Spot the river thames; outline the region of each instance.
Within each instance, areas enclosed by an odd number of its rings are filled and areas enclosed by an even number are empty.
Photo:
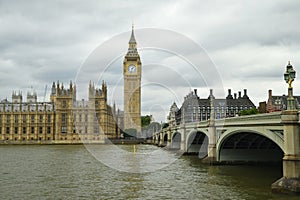
[[[211,166],[202,164],[197,156],[181,156],[173,162],[165,167],[148,173],[133,173],[123,172],[107,166],[98,161],[87,149],[85,145],[4,145],[0,147],[0,198],[3,199],[239,199],[300,199],[296,196],[288,196],[272,194],[270,188],[271,184],[282,176],[281,165],[270,166],[266,165],[254,166]],[[137,145],[137,151],[142,152],[153,151],[162,152],[161,157],[166,153],[171,155],[173,152],[167,152],[162,150],[158,147],[150,145]],[[133,150],[133,145],[120,145],[119,147],[129,152]],[[118,158],[114,158],[112,154],[107,154],[107,157],[113,160],[116,165],[122,165],[122,162],[118,163]],[[103,144],[100,148],[108,148]],[[126,157],[129,163],[131,158]],[[118,166],[115,168],[122,168],[122,166]],[[147,165],[151,165],[150,161]]]

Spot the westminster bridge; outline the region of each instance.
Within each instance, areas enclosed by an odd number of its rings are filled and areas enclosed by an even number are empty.
[[[154,144],[185,153],[197,153],[204,162],[213,163],[250,162],[266,162],[283,161],[283,177],[272,185],[272,190],[276,192],[289,191],[300,193],[300,125],[299,112],[294,110],[280,112],[243,116],[221,119],[212,119],[204,121],[189,123],[182,123],[178,125],[172,126],[162,129],[154,134],[152,138]]]

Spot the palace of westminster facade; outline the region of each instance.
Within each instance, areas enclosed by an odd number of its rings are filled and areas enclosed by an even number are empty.
[[[0,140],[5,141],[17,141],[48,143],[81,143],[81,141],[94,142],[104,142],[106,138],[117,138],[120,131],[117,127],[116,121],[114,120],[115,108],[107,105],[107,87],[105,83],[102,83],[102,89],[95,88],[94,84],[90,83],[88,88],[89,96],[88,101],[76,101],[76,87],[71,81],[68,89],[64,88],[63,84],[53,83],[50,98],[50,102],[38,102],[36,93],[27,93],[27,101],[23,103],[23,98],[21,93],[12,92],[12,103],[4,99],[0,104]]]
[[[107,86],[105,82],[102,83],[101,89],[95,87],[94,83],[89,82],[88,93],[88,100],[76,101],[76,85],[70,82],[69,88],[65,88],[63,84],[53,82],[50,97],[50,102],[38,102],[36,92],[27,92],[27,101],[23,101],[22,92],[12,92],[12,101],[4,100],[0,101],[0,143],[50,143],[73,144],[85,142],[88,143],[104,143],[109,139],[121,138],[122,130],[131,129],[135,129],[139,132],[141,129],[141,63],[136,44],[133,27],[129,43],[128,51],[124,59],[123,65],[124,87],[124,112],[116,109],[115,105],[111,106],[107,104]]]

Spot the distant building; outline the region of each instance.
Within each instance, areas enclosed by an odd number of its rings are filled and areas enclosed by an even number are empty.
[[[273,112],[275,112],[285,110],[287,109],[287,100],[288,96],[284,95],[284,94],[280,96],[275,96],[272,94],[272,90],[269,90],[268,93],[267,109],[266,110],[268,113]],[[294,96],[295,100],[295,104],[297,109],[299,109],[300,96]]]
[[[267,113],[267,105],[266,101],[262,101],[264,102],[259,102],[258,112],[261,113]]]
[[[170,109],[168,120],[170,125],[179,124],[183,122],[187,123],[192,122],[209,120],[212,108],[216,119],[237,116],[240,111],[250,109],[256,107],[247,95],[247,91],[245,88],[243,96],[242,96],[241,92],[238,92],[238,97],[236,93],[232,96],[230,88],[228,91],[228,94],[226,98],[222,99],[217,99],[213,96],[213,92],[214,91],[210,90],[210,94],[208,98],[200,98],[197,94],[196,88],[193,92],[191,92],[185,97],[181,107],[179,109],[176,104],[177,103],[173,103]],[[212,101],[213,108],[211,105],[211,99]]]

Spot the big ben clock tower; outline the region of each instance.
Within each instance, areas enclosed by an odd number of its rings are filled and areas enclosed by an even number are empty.
[[[139,55],[137,49],[137,45],[134,34],[134,27],[132,24],[132,31],[131,36],[129,42],[129,47],[126,55],[123,62],[124,89],[124,129],[132,129],[130,128],[136,129],[139,133],[141,130],[141,79],[142,67]]]

